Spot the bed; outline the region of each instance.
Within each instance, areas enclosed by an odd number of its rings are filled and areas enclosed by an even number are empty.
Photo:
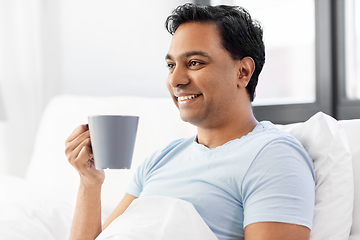
[[[147,98],[126,96],[110,97],[97,97],[61,95],[51,100],[43,114],[36,138],[34,150],[25,178],[6,175],[0,176],[0,188],[2,195],[0,202],[0,239],[16,240],[29,239],[59,240],[68,238],[70,230],[79,180],[78,174],[67,161],[64,152],[64,141],[75,127],[87,122],[87,116],[97,114],[119,114],[140,116],[139,125],[131,170],[105,170],[106,174],[102,195],[103,220],[105,220],[125,193],[128,184],[136,167],[151,153],[174,139],[196,135],[196,128],[181,121],[177,111],[170,98]],[[316,200],[313,231],[311,233],[311,240],[334,239],[360,239],[360,149],[359,145],[360,127],[360,120],[337,121],[324,113],[319,112],[305,122],[277,126],[291,133],[300,140],[314,161],[317,180],[316,185]],[[202,226],[204,231],[197,235],[187,236],[186,239],[212,239],[210,234],[195,215],[189,214],[191,220]],[[191,208],[184,203],[171,199],[163,199],[156,202],[165,201],[174,212],[183,207],[191,213]],[[101,234],[98,239],[117,239],[116,234]],[[167,228],[178,226],[179,222],[167,221],[158,224],[166,224]],[[153,239],[169,239],[167,235]]]

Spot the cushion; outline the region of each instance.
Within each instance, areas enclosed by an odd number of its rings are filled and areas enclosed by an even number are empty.
[[[280,126],[278,127],[289,132],[301,142],[313,160],[316,177],[316,189],[315,210],[312,229],[310,239],[314,240],[329,239],[348,239],[352,223],[352,216],[354,196],[353,171],[352,166],[352,158],[346,134],[340,123],[331,117],[323,113],[319,112],[312,117],[307,122]]]
[[[349,240],[356,240],[360,239],[360,149],[359,145],[360,127],[360,119],[356,119],[352,120],[345,120],[339,121],[343,127],[345,131],[348,138],[351,151],[352,155],[352,159],[354,178],[354,190],[355,188],[354,199],[353,222],[352,226]]]

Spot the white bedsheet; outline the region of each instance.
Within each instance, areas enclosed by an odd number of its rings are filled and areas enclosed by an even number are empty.
[[[98,236],[97,240],[141,240],[145,239],[150,240],[185,240],[217,240],[217,238],[209,228],[197,212],[191,203],[178,199],[167,197],[155,196],[136,199],[123,214],[116,219]]]
[[[0,176],[0,239],[13,240],[61,240],[68,239],[72,222],[74,202],[68,201],[65,191],[60,191],[47,186],[45,182],[43,185],[36,184],[14,176]],[[175,198],[156,196],[136,199],[122,215],[113,221],[113,223],[98,236],[97,240],[135,240],[152,239],[161,240],[165,239],[180,240],[218,240],[197,212],[191,203]]]
[[[64,193],[59,192],[54,189],[37,184],[33,184],[23,179],[12,176],[0,176],[0,239],[13,240],[61,240],[68,239],[73,215],[73,204],[64,199]]]

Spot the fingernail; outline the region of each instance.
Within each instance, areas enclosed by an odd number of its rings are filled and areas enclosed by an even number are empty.
[[[88,124],[84,124],[83,127],[84,125],[85,130],[88,130],[89,128]]]

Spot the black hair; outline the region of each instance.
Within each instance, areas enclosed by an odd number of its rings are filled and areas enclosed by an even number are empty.
[[[182,24],[190,22],[206,22],[214,23],[218,28],[222,41],[223,46],[231,55],[235,59],[241,59],[245,57],[251,57],[255,63],[255,70],[246,88],[250,96],[250,101],[252,102],[255,96],[255,89],[257,85],[259,75],[265,62],[265,49],[263,41],[263,30],[259,21],[252,19],[248,11],[242,7],[236,6],[218,5],[220,6],[207,6],[190,3],[186,3],[186,4],[178,6],[167,19],[165,23],[165,26],[168,32],[173,35],[179,26]]]

